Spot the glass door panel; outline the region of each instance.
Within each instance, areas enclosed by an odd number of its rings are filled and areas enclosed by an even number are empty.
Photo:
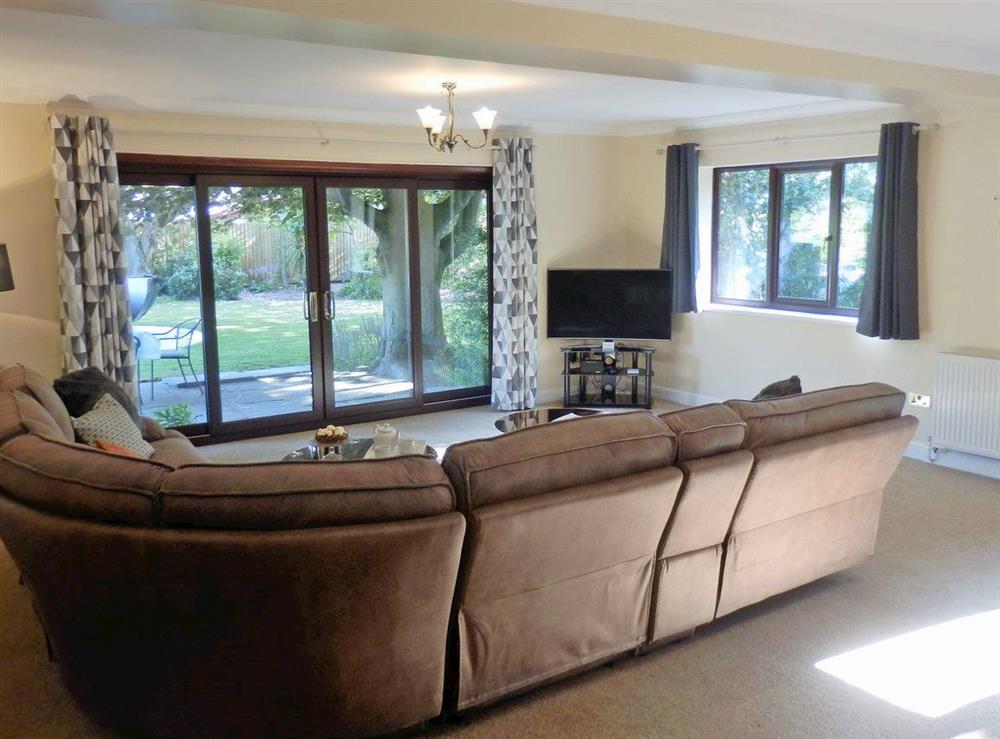
[[[321,296],[326,315],[333,325],[330,334],[333,363],[333,406],[340,407],[413,398],[414,390],[411,326],[408,198],[406,189],[367,187],[326,187],[325,191],[329,272],[329,292]]]
[[[129,298],[137,357],[140,407],[143,413],[154,418],[167,427],[183,427],[207,423],[208,418],[206,398],[201,287],[195,189],[193,185],[151,184],[126,185],[121,186],[121,214],[128,269]]]
[[[828,263],[831,238],[830,217],[831,169],[787,172],[782,174],[778,255],[778,297],[810,301],[826,301],[828,292]]]
[[[300,186],[266,184],[258,186],[209,186],[207,190],[215,290],[215,325],[218,354],[218,379],[222,423],[311,412],[315,410],[310,318],[318,321],[316,297],[312,301],[313,313],[309,311],[307,242],[304,189]]]
[[[877,166],[875,162],[855,162],[845,164],[843,170],[843,188],[841,205],[838,274],[837,307],[859,309],[864,282],[868,245],[871,237],[876,175]]]
[[[487,386],[490,377],[489,274],[488,208],[486,190],[419,190],[417,200],[420,241],[420,279],[422,362],[423,389],[426,394]]]

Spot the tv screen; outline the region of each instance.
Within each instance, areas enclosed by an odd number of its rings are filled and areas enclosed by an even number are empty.
[[[672,282],[670,270],[658,269],[548,269],[548,289],[547,336],[553,338],[665,340],[671,337]]]

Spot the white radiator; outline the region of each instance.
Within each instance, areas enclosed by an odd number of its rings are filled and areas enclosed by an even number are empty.
[[[940,353],[938,357],[933,410],[932,438],[930,443],[932,456],[940,449],[951,449],[1000,459],[1000,359],[995,359]]]

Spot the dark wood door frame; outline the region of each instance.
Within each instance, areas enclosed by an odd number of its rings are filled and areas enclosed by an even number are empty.
[[[117,157],[122,184],[177,185],[194,187],[201,287],[201,309],[205,330],[204,351],[208,423],[181,428],[197,445],[299,431],[315,427],[319,419],[353,423],[486,404],[490,397],[489,385],[423,394],[423,377],[420,254],[417,193],[419,189],[488,190],[492,183],[491,167],[317,162],[294,160],[248,159],[122,153]],[[306,290],[322,293],[329,281],[329,244],[326,226],[326,186],[368,186],[407,189],[407,224],[409,264],[411,358],[413,367],[414,397],[335,408],[333,402],[332,322],[321,317],[309,325],[314,411],[225,422],[222,418],[213,267],[208,187],[224,185],[290,185],[302,187],[306,236]],[[489,328],[488,353],[492,346],[492,236],[488,225],[488,312]],[[492,225],[492,198],[487,197],[487,223]]]

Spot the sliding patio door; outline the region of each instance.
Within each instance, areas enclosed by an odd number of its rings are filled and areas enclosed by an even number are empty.
[[[321,316],[314,288],[317,282],[315,208],[311,180],[279,177],[199,177],[211,259],[207,277],[213,299],[205,311],[213,330],[209,342],[210,401],[215,405],[213,429],[247,428],[319,418],[323,408],[321,361],[318,356]]]
[[[328,412],[376,403],[402,407],[413,406],[419,401],[414,372],[413,316],[411,282],[409,191],[390,182],[340,180],[324,180],[321,189],[325,247],[321,256],[326,283],[322,287],[326,352],[330,359]]]
[[[123,164],[123,219],[136,293],[144,286],[150,291],[135,324],[141,351],[143,411],[189,433],[222,438],[301,429],[327,422],[349,423],[412,412],[431,405],[442,408],[486,402],[489,392],[490,306],[489,169],[462,178],[440,169],[422,178],[417,167],[410,176],[330,175],[266,174],[273,167],[256,163],[243,172],[236,163],[193,162],[185,173],[183,159],[157,158],[155,169],[144,171],[125,154]]]

